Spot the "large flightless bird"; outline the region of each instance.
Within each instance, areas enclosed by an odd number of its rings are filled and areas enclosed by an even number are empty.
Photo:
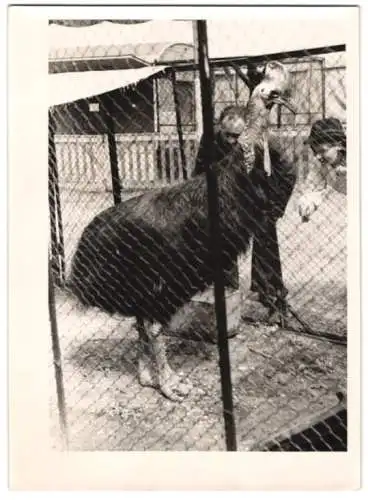
[[[82,234],[73,259],[70,280],[71,289],[85,305],[97,307],[107,312],[137,317],[140,346],[138,370],[140,384],[158,389],[169,399],[180,400],[188,394],[190,388],[171,368],[167,359],[163,332],[176,312],[194,296],[213,283],[213,267],[209,233],[206,176],[202,174],[175,186],[156,189],[125,201],[102,212],[91,221]],[[260,83],[254,89],[246,107],[246,131],[247,145],[243,161],[230,154],[214,166],[218,173],[220,209],[220,223],[223,245],[223,267],[228,266],[236,256],[246,251],[263,209],[263,201],[254,186],[252,176],[252,167],[258,145],[264,146],[264,136],[270,111],[275,103],[288,105],[290,74],[280,62],[270,62],[265,65]]]

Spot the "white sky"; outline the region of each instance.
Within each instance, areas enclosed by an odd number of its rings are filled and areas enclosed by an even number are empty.
[[[259,9],[248,17],[240,20],[208,20],[209,57],[223,57],[256,55],[346,43],[346,32],[350,23],[345,9],[334,8],[303,9],[303,14],[297,9],[285,9],[281,8],[273,11],[272,20],[267,13],[267,9]],[[125,25],[109,23],[102,23],[88,27],[78,28],[65,27],[56,25],[49,25],[50,47],[59,49],[65,47],[80,47],[104,45],[122,45],[132,43],[156,43],[160,42],[177,43],[193,43],[193,33],[191,21],[155,20],[136,25]]]

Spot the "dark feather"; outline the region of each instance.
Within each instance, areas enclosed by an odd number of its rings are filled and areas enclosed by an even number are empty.
[[[206,176],[202,174],[180,185],[152,191],[131,199],[108,209],[96,216],[83,232],[73,260],[70,282],[71,288],[84,304],[98,307],[111,313],[115,312],[128,316],[133,316],[166,324],[174,313],[197,293],[203,290],[213,282],[212,266],[207,211],[207,191]],[[218,172],[221,228],[223,236],[223,265],[233,260],[235,256],[246,250],[258,216],[259,200],[247,173],[247,166],[230,154],[216,166]]]

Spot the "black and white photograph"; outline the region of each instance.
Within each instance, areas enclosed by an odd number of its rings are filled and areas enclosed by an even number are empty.
[[[351,292],[348,272],[360,258],[352,225],[359,225],[352,198],[358,202],[355,180],[360,167],[351,133],[359,127],[351,84],[359,64],[358,46],[351,42],[359,28],[359,6],[314,7],[243,7],[241,16],[219,7],[216,16],[194,9],[190,16],[171,8],[169,18],[151,8],[149,16],[137,7],[106,20],[93,10],[64,7],[65,16],[50,6],[43,20],[47,34],[47,71],[46,80],[47,133],[47,204],[43,209],[47,222],[47,356],[42,361],[47,367],[47,440],[51,452],[246,452],[249,460],[260,451],[276,460],[287,452],[324,452],[340,456],[357,449],[349,433],[356,417],[350,416],[348,349],[353,335],[358,343],[359,288]]]

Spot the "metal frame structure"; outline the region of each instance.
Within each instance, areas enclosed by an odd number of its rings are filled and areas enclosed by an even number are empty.
[[[224,58],[209,60],[208,51],[206,21],[195,21],[197,61],[172,61],[164,63],[172,68],[170,74],[172,84],[180,152],[183,168],[186,163],[184,148],[182,124],[176,85],[176,70],[198,70],[200,77],[201,103],[204,140],[211,144],[214,139],[214,117],[212,95],[212,70],[221,67],[229,67],[236,68],[241,65],[255,65],[269,59],[277,60],[345,51],[345,45],[338,45],[331,47],[323,47],[249,57]],[[218,336],[219,366],[221,378],[222,399],[227,451],[236,451],[237,447],[232,391],[231,370],[229,355],[224,277],[220,261],[222,244],[219,221],[218,181],[216,172],[211,166],[211,158],[209,158],[206,173],[208,193],[208,204],[210,231],[214,261],[214,287],[216,320]],[[49,307],[55,371],[61,429],[67,444],[67,424],[62,375],[60,348],[58,338],[55,308],[54,285],[62,286],[65,280],[65,268],[64,247],[59,188],[55,150],[55,128],[52,113],[49,113],[49,191],[51,242],[51,261],[49,271]],[[104,112],[106,120],[114,204],[120,203],[122,187],[119,175],[113,112],[109,106]],[[259,445],[257,449],[265,449],[266,445]],[[345,415],[346,422],[346,408],[342,408]],[[325,113],[325,102],[322,107]]]
[[[343,52],[347,49],[345,44],[340,45],[326,46],[317,48],[303,49],[266,54],[254,56],[249,56],[229,58],[219,58],[209,59],[209,63],[212,68],[222,67],[233,64],[240,66],[244,65],[261,63],[266,60],[280,60],[292,58],[298,58],[308,56],[328,54],[335,52]],[[165,65],[171,66],[183,70],[189,70],[198,69],[198,63],[189,59],[188,61],[165,61]],[[163,62],[155,61],[153,65],[159,65]]]
[[[214,262],[214,287],[216,320],[218,335],[219,365],[221,376],[222,399],[227,451],[236,451],[236,433],[233,406],[231,372],[228,341],[227,320],[224,273],[221,265],[222,245],[222,238],[220,229],[219,208],[219,197],[217,175],[216,171],[212,166],[212,158],[208,158],[208,164],[206,168],[208,203],[208,214],[210,225],[211,244]],[[208,57],[208,46],[206,21],[196,21],[195,25],[197,33],[198,47],[198,64],[200,79],[202,101],[203,133],[204,143],[210,145],[214,143],[214,121],[212,97],[212,89],[211,72]],[[213,151],[212,147],[207,147],[208,151]]]

